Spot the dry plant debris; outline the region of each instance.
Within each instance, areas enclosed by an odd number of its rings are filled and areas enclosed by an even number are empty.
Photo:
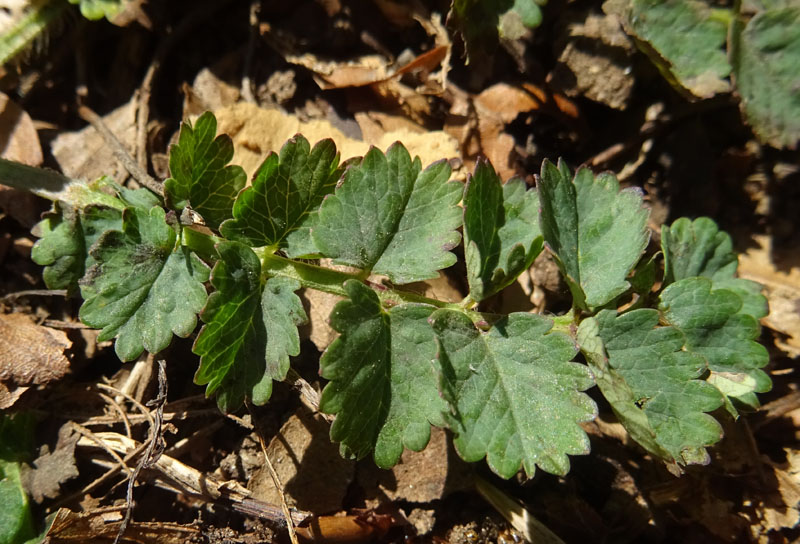
[[[655,243],[666,216],[711,214],[720,225],[736,232],[740,274],[764,285],[770,308],[761,339],[773,357],[766,370],[775,385],[759,412],[739,414],[748,427],[725,425],[726,441],[710,450],[711,467],[699,467],[676,479],[635,444],[609,409],[585,428],[597,460],[575,460],[573,473],[561,479],[541,474],[527,483],[522,476],[499,487],[509,500],[496,508],[510,518],[509,526],[474,489],[475,475],[496,479],[453,456],[450,436],[437,428],[423,453],[406,452],[390,471],[342,459],[328,440],[329,424],[300,407],[293,388],[276,384],[273,404],[252,414],[267,430],[268,449],[305,541],[494,543],[555,538],[565,542],[685,541],[783,543],[800,539],[800,398],[797,364],[800,359],[800,266],[796,257],[798,182],[796,100],[781,101],[796,62],[764,72],[775,59],[793,58],[798,10],[793,2],[744,2],[725,35],[731,2],[614,0],[586,11],[579,4],[536,3],[543,17],[539,27],[506,35],[467,65],[463,40],[436,2],[304,0],[285,6],[267,2],[163,3],[135,0],[111,18],[111,24],[82,22],[77,12],[55,24],[22,55],[0,69],[0,155],[91,181],[105,175],[135,189],[107,142],[75,113],[78,100],[93,107],[130,154],[151,164],[158,179],[168,178],[168,144],[176,142],[179,123],[211,109],[233,141],[235,162],[244,166],[249,183],[265,155],[299,132],[312,142],[332,137],[345,159],[401,140],[425,165],[446,156],[462,181],[480,157],[488,157],[503,180],[532,174],[544,158],[566,156],[573,166],[586,163],[616,171],[624,185],[645,191]],[[19,411],[40,414],[35,447],[9,462],[8,442],[0,442],[1,471],[19,468],[21,487],[35,504],[33,514],[55,513],[49,530],[37,518],[37,529],[51,543],[113,542],[125,516],[125,480],[141,458],[153,412],[144,405],[156,392],[148,372],[139,384],[114,371],[109,341],[96,343],[92,331],[77,331],[77,307],[70,298],[13,298],[13,312],[0,315],[0,418]],[[254,419],[221,415],[192,383],[191,340],[174,342],[162,355],[169,362],[170,400],[164,407],[166,452],[136,480],[133,516],[121,542],[286,542],[278,496],[256,453],[242,468]],[[32,240],[28,233],[44,206],[29,195],[0,185],[0,298],[20,290],[41,288],[40,271],[29,262]],[[481,303],[488,312],[564,313],[570,295],[551,253],[543,253],[510,289]],[[324,352],[339,335],[327,318],[342,297],[308,289],[300,295],[310,322],[301,333],[302,342]],[[682,32],[669,9],[685,9],[711,41],[664,39],[634,15],[655,7],[662,10],[652,20]],[[446,270],[438,278],[407,287],[422,295],[457,304],[470,291],[461,271]],[[303,354],[293,383],[305,390],[311,410],[319,409],[318,356],[312,347]],[[685,65],[679,45],[712,46],[713,67]],[[758,200],[748,195],[753,165],[761,173],[782,165],[795,174],[765,176]],[[0,23],[14,23],[29,5],[21,0],[0,5]],[[766,44],[759,41],[758,29],[786,29]],[[232,464],[231,479],[219,476],[221,464]],[[765,88],[772,100],[757,101]]]

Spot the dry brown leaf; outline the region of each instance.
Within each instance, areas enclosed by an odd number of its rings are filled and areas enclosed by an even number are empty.
[[[454,93],[449,116],[445,123],[445,131],[459,141],[464,158],[471,162],[475,160],[479,154],[486,156],[504,181],[516,175],[516,161],[513,137],[505,133],[505,125],[514,120],[519,114],[537,109],[541,106],[541,100],[525,89],[504,83],[497,83],[473,98],[459,92]]]
[[[9,408],[14,405],[29,388],[30,387],[18,386],[20,387],[13,386],[9,387],[1,381],[0,383],[0,410],[4,410]]]
[[[33,166],[39,166],[43,161],[43,155],[37,132],[33,122],[28,114],[12,101],[4,93],[0,92],[0,157]],[[27,192],[0,185],[0,209],[2,209],[26,228],[32,227],[38,220],[40,212],[37,197]]]
[[[183,113],[184,118],[200,115],[206,111],[211,111],[234,105],[239,100],[240,90],[222,79],[215,72],[208,68],[203,68],[196,76],[191,86],[184,86],[183,91],[185,95]]]
[[[73,544],[89,542],[101,544],[114,542],[121,523],[122,514],[120,507],[110,507],[87,512],[76,513],[64,508],[59,509],[54,520],[43,541],[48,544]],[[200,535],[200,530],[196,527],[167,522],[139,522],[131,521],[128,525],[124,536],[119,542],[126,544],[149,544],[157,542],[161,544],[183,544]]]
[[[40,166],[44,160],[37,132],[29,115],[6,95],[0,91],[0,155],[4,158],[33,166]]]
[[[60,134],[52,143],[52,151],[64,174],[69,177],[91,181],[107,175],[120,181],[127,175],[114,156],[112,149],[91,125],[79,131]],[[103,117],[104,123],[130,153],[135,149],[136,135],[136,99],[131,99],[128,103],[119,107]]]
[[[739,273],[741,277],[759,282],[765,287],[765,293],[769,302],[770,314],[761,321],[768,327],[786,336],[786,341],[776,341],[777,345],[793,356],[800,356],[800,262],[798,262],[798,248],[788,248],[774,251],[772,247],[772,237],[765,235],[756,235],[755,240],[759,247],[751,248],[739,256]]]
[[[288,139],[299,133],[303,134],[312,144],[324,138],[333,139],[343,159],[364,155],[371,144],[384,150],[393,142],[399,140],[404,143],[412,156],[420,156],[424,166],[442,158],[458,157],[458,149],[456,141],[441,131],[426,132],[422,134],[415,134],[405,131],[395,131],[384,133],[378,141],[360,141],[349,137],[326,120],[301,121],[295,116],[283,113],[274,109],[264,109],[250,103],[241,103],[214,112],[218,121],[218,131],[230,135],[234,144],[234,154],[233,163],[241,165],[251,177],[270,151],[278,151]]]
[[[59,438],[54,451],[50,452],[45,444],[40,454],[33,464],[33,468],[26,472],[24,477],[26,491],[37,503],[41,503],[44,498],[56,498],[60,491],[61,484],[79,475],[75,462],[75,449],[80,436],[74,431],[74,427],[70,424],[64,424],[59,431]]]
[[[65,332],[37,325],[26,315],[19,313],[0,315],[0,379],[10,389],[19,386],[42,385],[60,379],[69,371],[69,361],[63,352],[72,345]]]
[[[472,486],[471,468],[461,460],[450,445],[445,430],[432,426],[430,441],[426,448],[420,452],[404,450],[400,462],[389,471],[379,469],[372,462],[368,462],[359,467],[358,480],[367,494],[373,494],[378,498],[385,497],[392,501],[401,500],[418,503],[425,503],[442,498],[455,491],[466,489]]]
[[[329,440],[329,424],[304,410],[290,417],[267,447],[267,454],[284,487],[283,491],[289,505],[317,513],[333,512],[339,510],[353,476],[354,466],[352,461],[342,458],[338,451],[338,447]],[[255,471],[247,485],[253,497],[274,504],[280,504],[280,496],[265,465]]]

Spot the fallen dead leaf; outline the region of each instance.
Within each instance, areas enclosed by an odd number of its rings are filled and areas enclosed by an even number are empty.
[[[75,450],[80,436],[74,430],[72,425],[64,424],[59,431],[59,437],[54,451],[50,452],[47,446],[43,446],[40,456],[33,462],[33,468],[26,472],[24,478],[26,490],[36,503],[40,503],[46,498],[54,499],[59,495],[61,484],[79,475],[75,462]]]
[[[289,505],[316,513],[334,512],[340,509],[348,487],[353,477],[354,465],[352,461],[342,458],[338,451],[338,447],[329,440],[329,424],[304,410],[288,419],[279,432],[270,442],[267,448],[267,454],[284,487],[283,491]],[[255,471],[247,485],[253,497],[274,504],[280,504],[280,496],[265,465]]]
[[[5,94],[0,91],[0,156],[7,159],[23,163],[32,166],[40,166],[44,160],[37,132],[32,120],[28,114]]]
[[[3,403],[14,402],[15,388],[43,385],[59,379],[69,371],[69,361],[63,352],[73,344],[63,331],[37,325],[26,315],[19,313],[0,315],[0,380],[13,397],[0,395]]]
[[[303,134],[312,144],[324,138],[332,138],[336,144],[342,159],[364,155],[372,144],[384,150],[393,142],[399,140],[404,143],[412,156],[420,156],[424,167],[438,159],[458,156],[458,146],[454,139],[440,131],[434,131],[417,134],[401,130],[396,130],[382,134],[378,141],[360,141],[349,137],[326,120],[301,121],[295,116],[283,113],[274,109],[265,109],[249,103],[241,103],[215,111],[218,122],[218,132],[227,134],[232,138],[234,146],[234,155],[233,162],[242,166],[249,176],[253,174],[270,151],[278,151],[288,139],[299,133]]]
[[[755,240],[758,245],[739,255],[739,276],[756,281],[764,285],[770,309],[769,315],[762,320],[763,324],[785,336],[786,340],[775,340],[778,346],[794,357],[800,355],[800,263],[798,259],[798,248],[789,248],[774,251],[772,245],[772,237],[765,235],[756,235]]]
[[[112,149],[92,126],[88,126],[81,130],[60,134],[52,143],[51,148],[54,156],[65,175],[72,178],[91,181],[107,175],[121,182],[127,176],[127,172],[119,164],[113,153]],[[137,100],[132,100],[102,117],[104,123],[130,153],[135,149],[136,135],[136,114]]]
[[[503,83],[498,83],[488,88],[473,98],[462,92],[453,92],[453,100],[444,130],[459,141],[464,158],[472,162],[481,154],[488,158],[502,179],[507,180],[515,175],[517,158],[515,154],[513,137],[505,132],[505,126],[516,118],[519,114],[541,108],[541,100],[522,88]]]
[[[184,95],[183,118],[202,115],[205,111],[217,110],[234,104],[240,99],[240,90],[219,77],[216,72],[209,68],[203,68],[196,76],[191,86],[185,85],[183,89]]]
[[[370,460],[359,466],[358,481],[368,494],[378,491],[376,504],[383,502],[384,497],[392,501],[401,500],[417,503],[425,503],[442,498],[452,492],[470,488],[472,484],[471,467],[461,460],[450,445],[445,430],[432,426],[430,442],[422,452],[404,450],[400,462],[389,471],[379,469]]]
[[[29,115],[6,95],[0,91],[0,157],[32,166],[39,166],[44,161],[41,146],[35,126]],[[0,207],[23,226],[30,228],[37,222],[40,212],[40,206],[35,196],[27,192],[0,185]]]

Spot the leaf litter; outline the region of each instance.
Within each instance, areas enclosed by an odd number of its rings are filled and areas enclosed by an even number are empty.
[[[453,90],[458,85],[462,85],[465,89],[458,99],[447,99],[431,98],[426,95],[420,98],[420,80],[414,80],[413,74],[396,74],[387,81],[386,74],[392,75],[393,66],[386,61],[391,59],[383,52],[379,52],[375,68],[369,68],[359,61],[354,62],[358,57],[354,54],[340,55],[340,59],[333,65],[333,70],[329,73],[341,77],[347,73],[341,68],[348,64],[357,68],[363,74],[368,74],[364,79],[367,86],[377,89],[369,91],[375,93],[365,102],[371,106],[364,111],[344,111],[344,117],[353,116],[360,126],[360,131],[365,141],[359,141],[357,132],[352,131],[353,123],[347,133],[339,128],[341,124],[333,125],[327,119],[321,120],[326,116],[324,112],[309,122],[308,119],[294,113],[287,113],[274,110],[265,110],[252,104],[234,103],[237,95],[238,81],[231,85],[220,80],[209,83],[212,89],[217,85],[222,90],[216,94],[221,98],[209,98],[208,91],[199,91],[199,79],[192,91],[196,97],[201,96],[202,100],[214,104],[222,133],[227,132],[233,138],[234,154],[234,163],[242,164],[250,179],[268,151],[278,151],[285,140],[297,133],[304,133],[312,145],[321,139],[331,137],[335,140],[344,157],[365,155],[369,148],[369,144],[374,144],[384,152],[394,140],[401,140],[408,146],[411,156],[418,155],[423,158],[422,162],[424,167],[434,161],[424,158],[429,157],[432,159],[444,157],[457,158],[468,164],[479,155],[489,156],[500,172],[503,180],[509,179],[514,175],[532,173],[531,169],[524,166],[539,159],[541,154],[552,145],[551,140],[546,139],[547,131],[546,126],[554,121],[546,121],[547,116],[542,114],[541,102],[553,103],[552,97],[543,101],[536,93],[530,90],[530,83],[520,85],[510,81],[507,76],[496,74],[491,82],[494,86],[488,85],[480,89],[472,88],[459,72],[460,64],[457,50],[454,59],[455,72],[452,76]],[[622,453],[615,439],[601,433],[601,436],[591,435],[592,445],[595,449],[609,448],[617,458],[625,460],[630,455],[635,460],[615,469],[609,469],[616,475],[627,475],[629,487],[633,489],[634,494],[644,495],[652,508],[659,512],[654,516],[651,509],[644,512],[645,517],[652,516],[653,520],[664,519],[659,515],[666,511],[672,516],[676,516],[681,522],[697,529],[701,526],[706,527],[715,537],[725,541],[731,541],[746,535],[755,540],[767,542],[769,535],[793,535],[792,528],[797,522],[796,504],[797,500],[797,461],[792,444],[796,445],[796,437],[794,443],[774,438],[770,441],[763,441],[763,448],[769,457],[764,460],[752,470],[761,470],[765,476],[766,486],[775,492],[765,498],[756,500],[752,499],[750,503],[740,500],[739,495],[732,495],[725,485],[715,487],[713,482],[700,480],[698,484],[701,492],[693,493],[685,492],[679,495],[680,499],[659,500],[657,492],[662,492],[675,482],[684,482],[684,480],[673,480],[672,477],[659,472],[657,466],[646,456],[635,453]],[[361,461],[357,468],[359,475],[355,483],[350,483],[346,493],[338,492],[335,500],[331,500],[326,506],[332,511],[338,510],[350,513],[355,519],[354,508],[361,506],[375,507],[392,503],[401,505],[407,512],[412,512],[410,505],[420,506],[426,512],[432,512],[433,530],[431,534],[444,535],[451,542],[461,542],[473,537],[466,529],[460,533],[451,531],[448,537],[446,528],[451,527],[458,517],[447,511],[447,501],[463,501],[465,496],[470,497],[475,492],[463,491],[457,493],[449,500],[442,490],[442,482],[448,478],[443,473],[442,453],[439,447],[446,442],[442,440],[444,433],[434,429],[431,450],[431,458],[437,462],[413,459],[416,457],[425,456],[428,450],[418,454],[406,451],[402,455],[403,463],[394,468],[392,473],[383,473],[382,484],[366,483],[370,478],[361,477],[364,470],[361,466],[367,464],[367,461]],[[548,525],[561,531],[560,535],[568,541],[567,535],[578,533],[570,533],[559,521],[559,511],[564,512],[573,506],[584,515],[581,522],[575,525],[589,525],[588,519],[600,519],[598,525],[602,531],[612,531],[620,521],[613,516],[614,508],[612,501],[607,502],[603,501],[608,492],[588,489],[580,477],[584,460],[576,460],[575,474],[568,476],[566,481],[573,491],[566,492],[565,486],[546,475],[538,473],[533,482],[524,487],[507,487],[511,494],[525,499],[530,509],[536,513],[539,518],[547,520]],[[772,313],[765,319],[764,324],[775,332],[775,346],[789,357],[797,356],[796,346],[797,330],[793,318],[796,314],[792,309],[792,301],[796,302],[793,277],[797,267],[787,263],[775,261],[776,250],[770,251],[770,235],[759,235],[755,239],[762,250],[756,248],[743,253],[740,259],[740,270],[744,276],[765,283],[767,287],[766,293],[773,309]],[[123,181],[126,176],[111,155],[104,156],[106,146],[98,140],[94,142],[85,139],[92,130],[88,128],[85,133],[75,139],[55,155],[64,171],[70,171],[75,177],[94,178],[104,174],[113,174],[117,181]],[[193,406],[189,404],[185,415],[175,418],[177,426],[188,425],[182,432],[180,440],[187,439],[190,444],[195,442],[210,450],[204,453],[195,447],[192,456],[198,465],[206,467],[209,471],[213,470],[214,463],[209,461],[213,456],[235,448],[236,440],[225,439],[225,432],[212,436],[223,440],[208,440],[202,438],[202,426],[199,421],[208,421],[199,418],[220,418],[208,415],[210,406],[201,402]],[[67,519],[71,519],[70,523],[74,525],[76,533],[86,538],[94,538],[106,536],[112,537],[118,525],[121,514],[101,509],[80,514],[69,514],[63,511],[59,511],[59,527],[63,527]],[[197,532],[184,523],[174,525],[167,516],[162,513],[158,516],[153,516],[157,521],[151,525],[144,521],[136,521],[131,524],[131,534],[145,540],[157,538],[166,539],[168,534],[179,540]],[[532,276],[529,286],[539,286],[540,294],[536,296],[534,287],[515,295],[524,299],[523,304],[538,304],[541,309],[550,310],[557,308],[558,293],[559,289],[564,290],[564,286],[559,287],[546,280],[546,270],[538,271],[536,267],[531,269]],[[583,80],[577,88],[568,92],[556,85],[546,92],[565,92],[570,96],[579,97],[578,101],[586,98],[606,103],[614,107],[624,99],[625,92],[613,93],[613,100],[600,93],[595,94],[590,85]],[[283,425],[274,425],[275,437],[272,442],[276,444],[274,451],[278,451],[278,444],[286,448],[287,444],[283,444],[279,438],[278,429],[285,428],[289,436],[290,423],[296,427],[298,418],[293,415],[294,409],[285,405],[291,403],[286,400],[286,392],[280,385],[276,385],[276,390],[273,394],[278,396],[274,401],[284,408],[283,414],[290,419]],[[328,100],[341,110],[365,101],[364,96],[357,96],[358,90],[349,85],[331,92],[340,93],[337,97],[332,94],[323,94],[323,101]],[[124,111],[124,122],[117,126],[112,118],[107,118],[107,122],[112,125],[112,130],[120,139],[124,140],[129,149],[133,149],[134,143],[129,137],[133,124],[132,101]],[[306,75],[298,80],[298,89],[291,99],[282,101],[282,105],[290,111],[297,106],[296,94],[305,95],[318,93],[304,68],[297,68],[297,73]],[[644,185],[644,181],[663,185],[669,190],[670,180],[658,177],[662,172],[645,162],[641,170],[633,179],[632,183]],[[783,364],[782,370],[787,371],[784,378],[776,377],[776,394],[790,395],[794,387],[792,378],[793,364]],[[488,515],[485,505],[482,511],[476,515],[478,522],[471,526],[477,541],[485,541],[489,538],[498,539],[498,532],[485,531],[481,534],[482,529],[489,526],[479,516]],[[454,279],[446,274],[437,280],[428,280],[428,283],[439,281],[447,283],[452,294],[448,298],[454,302],[460,301],[469,290],[468,285],[453,285]],[[121,404],[122,411],[128,419],[134,433],[141,433],[141,414],[136,413],[128,402],[117,397],[116,402]],[[309,452],[309,437],[301,432],[301,438],[286,439],[291,451],[300,458],[313,452]],[[441,114],[442,109],[450,112],[452,122],[452,116],[463,115],[469,119],[460,125],[463,130],[459,132],[453,130],[447,131],[453,136],[448,136],[439,130],[447,128],[447,122]],[[1,286],[6,289],[6,275],[16,274],[25,267],[14,256],[8,257],[0,263],[4,270],[4,277]],[[561,49],[553,51],[550,43],[544,46],[524,37],[519,43],[533,51],[546,51],[553,61],[560,57]],[[592,145],[581,139],[580,144],[571,156],[573,164],[577,165],[591,157]],[[562,494],[550,494],[551,504],[545,506],[535,497],[536,493],[531,490],[538,485],[545,489],[557,489]],[[328,311],[317,312],[313,310],[308,311],[312,326],[321,329],[328,327],[326,318]],[[210,517],[210,524],[228,525],[236,514],[222,515],[206,509],[202,512]],[[328,328],[326,333],[312,337],[321,351],[327,347],[338,334]],[[184,521],[194,519],[190,513],[203,508],[202,504],[191,503],[191,507],[176,500],[173,504],[182,512]],[[577,114],[596,128],[603,116],[593,117],[597,112],[590,107],[588,114],[582,111]],[[70,481],[65,477],[54,477],[54,481],[63,482],[72,491],[91,482],[81,475],[82,480],[80,486],[76,485],[76,478]],[[713,452],[715,464],[718,458],[723,459],[727,456],[732,456],[731,449],[724,443]],[[25,102],[25,108],[34,108],[39,119],[46,110],[32,98]],[[392,31],[396,28],[400,28],[400,21],[409,28],[409,17],[397,16],[393,21],[382,23],[391,25]],[[636,109],[643,97],[635,92],[626,99],[629,108]],[[5,231],[18,233],[20,229],[7,218],[0,219]],[[777,418],[769,423],[771,429],[783,429],[789,418]],[[594,44],[605,37],[592,34],[587,30],[585,35],[581,34],[580,38]],[[381,498],[379,502],[368,502],[357,497],[363,493],[374,493]],[[145,509],[148,500],[163,500],[165,495],[161,495],[154,499],[144,494],[137,502],[141,504],[137,507]],[[180,112],[172,112],[168,115],[162,113],[158,114],[169,117],[169,126],[176,127]],[[120,422],[119,411],[110,404],[105,406],[113,420]],[[634,72],[628,79],[621,77],[621,85],[632,84],[635,76],[640,75],[634,63]],[[208,525],[203,530],[207,539],[214,539],[213,535],[219,535],[223,533],[213,531]],[[60,120],[59,134],[67,133],[62,128],[71,124],[63,122],[64,117],[52,116],[48,118]],[[230,537],[241,539],[247,534],[248,530],[234,530]],[[68,164],[70,152],[77,157],[77,166],[73,171]],[[772,432],[757,430],[754,438],[759,441]],[[91,375],[80,374],[80,383],[91,383]],[[347,24],[364,25],[367,29],[370,25],[349,19],[344,15]],[[649,89],[655,96],[644,96],[645,101],[655,98],[663,91]],[[324,485],[326,478],[311,476],[313,482]],[[167,353],[167,357],[187,357],[188,350],[182,354]],[[171,377],[171,382],[180,381],[182,373],[176,370],[176,375]],[[305,374],[307,378],[313,381],[316,368],[312,366],[312,372]],[[325,426],[320,424],[315,435],[325,434]],[[402,101],[408,102],[408,97],[412,98],[410,106],[398,107]],[[644,533],[645,529],[638,527],[631,537]],[[49,464],[44,456],[40,462],[36,461],[36,466]],[[342,16],[346,12],[332,10],[332,16]],[[672,202],[673,210],[680,209],[681,202]],[[377,472],[373,465],[367,465],[366,472]],[[691,484],[681,483],[682,488],[692,490]],[[422,51],[418,43],[413,43],[414,51]],[[399,40],[395,34],[391,34],[390,43]],[[543,288],[550,294],[542,299],[541,293]],[[291,495],[292,484],[286,486],[286,493]],[[57,487],[51,487],[46,494],[54,494]],[[103,491],[94,493],[102,499],[106,495]],[[57,531],[53,529],[53,541],[58,541]],[[284,483],[293,479],[292,475],[282,478]],[[320,76],[313,67],[311,78]],[[500,63],[507,62],[501,53],[498,58]],[[430,51],[435,51],[429,42],[424,45]],[[274,13],[267,12],[265,17],[270,18],[276,17]],[[42,494],[45,505],[52,500]],[[315,15],[311,19],[322,17],[322,21],[328,21],[325,16]],[[192,77],[185,77],[185,81],[192,81],[195,74],[188,74]],[[421,528],[424,524],[420,523],[417,528],[420,534],[424,532]],[[62,90],[66,96],[71,96],[71,90]],[[107,354],[107,350],[100,348],[99,355]],[[383,11],[390,2],[381,2]],[[621,116],[610,116],[615,120],[625,119]],[[475,144],[475,133],[482,135]],[[585,24],[590,27],[594,23],[588,19]],[[567,124],[562,121],[555,122],[562,127]],[[419,143],[411,143],[415,137],[419,137]],[[50,386],[42,392],[48,396],[48,389],[56,386]],[[262,411],[257,413],[262,417],[269,417]],[[531,73],[525,73],[525,77],[533,79]],[[418,36],[416,39],[423,42],[427,39]],[[641,509],[630,510],[641,515]],[[113,496],[113,492],[104,490],[109,493],[109,501]],[[323,457],[329,459],[330,453],[324,453]],[[384,103],[374,97],[384,97]],[[487,304],[494,304],[497,302],[489,299]],[[52,454],[44,454],[53,456],[60,450],[56,449]],[[320,508],[318,513],[322,513],[322,508],[314,506],[313,510]],[[262,52],[269,51],[268,47],[262,47]],[[270,502],[277,503],[273,494]],[[681,508],[674,508],[675,503],[681,504]],[[323,437],[326,444],[330,446],[327,437]],[[392,488],[392,478],[394,478],[396,487]],[[179,410],[171,413],[168,409],[167,413],[180,414]],[[589,63],[592,59],[592,54],[588,53]],[[676,530],[685,532],[689,529],[676,529],[671,527]],[[69,453],[59,453],[67,458]],[[464,482],[468,481],[470,477],[464,476]],[[546,7],[543,11],[547,17],[548,12]],[[312,293],[306,293],[302,297],[308,297]],[[193,393],[197,393],[197,389],[189,389]],[[661,496],[673,496],[663,492]],[[254,529],[250,531],[251,535],[258,530]],[[753,225],[753,231],[757,232],[757,227]],[[426,516],[419,512],[415,516]],[[427,80],[436,78],[428,75]],[[104,111],[112,111],[109,106]],[[604,517],[600,518],[598,513],[602,513]],[[445,465],[448,470],[453,466]],[[422,56],[416,53],[416,59]],[[545,84],[541,80],[536,84]],[[431,103],[437,106],[431,109]],[[383,111],[386,107],[392,111]],[[278,63],[277,59],[269,62]],[[397,120],[390,120],[392,115]],[[668,125],[664,130],[671,130]],[[656,139],[657,152],[659,143]],[[420,463],[418,470],[415,463]],[[347,475],[347,468],[342,472]],[[223,83],[229,87],[222,88]],[[331,306],[338,302],[333,300]],[[96,412],[93,417],[101,415]],[[594,62],[602,62],[599,58]],[[198,64],[206,64],[206,60]],[[403,86],[395,86],[396,82]],[[404,119],[408,122],[404,123],[400,119]],[[179,402],[178,398],[171,402]],[[414,477],[422,479],[414,481]],[[748,496],[747,492],[740,496]],[[33,277],[36,273],[29,272]],[[271,26],[277,26],[272,21]],[[283,63],[288,59],[282,58]],[[526,127],[521,131],[520,126]],[[561,60],[568,63],[568,59]],[[279,66],[285,69],[286,65]],[[71,333],[69,337],[74,340]],[[187,491],[184,496],[189,496]],[[314,59],[315,63],[320,59]],[[335,120],[335,116],[329,117]],[[623,277],[621,281],[627,281]],[[38,403],[34,399],[34,405]],[[424,154],[429,151],[429,155]]]

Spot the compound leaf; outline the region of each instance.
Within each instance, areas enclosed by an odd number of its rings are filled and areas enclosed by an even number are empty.
[[[504,185],[488,161],[479,161],[473,175],[469,178],[464,195],[464,241],[470,294],[473,300],[480,301],[505,288],[530,266],[541,251],[543,243],[538,221],[538,196],[535,190],[527,190],[525,183],[520,179],[512,179]]]
[[[709,218],[703,217],[693,220],[681,217],[670,226],[662,226],[662,247],[665,258],[665,284],[691,277],[700,276],[712,279],[715,289],[725,288],[739,294],[743,304],[741,312],[759,319],[767,315],[768,311],[767,300],[761,293],[762,286],[756,282],[735,277],[738,261],[730,236],[725,231],[720,231],[715,222]]]
[[[182,337],[189,336],[196,324],[196,315],[202,308],[206,300],[206,292],[203,284],[208,278],[208,268],[197,256],[176,244],[177,232],[165,222],[165,211],[157,206],[148,211],[138,208],[128,208],[123,212],[122,231],[105,231],[90,252],[96,263],[87,272],[80,285],[85,301],[80,310],[80,317],[87,325],[102,329],[99,341],[117,338],[115,349],[121,360],[128,361],[137,358],[145,348],[150,353],[160,352],[169,344],[173,333]]]
[[[488,332],[479,331],[463,312],[443,309],[435,312],[430,318],[438,340],[443,394],[451,406],[450,427],[456,434],[454,442],[461,457],[470,463],[485,457],[492,470],[504,478],[511,478],[522,466],[530,477],[538,466],[549,473],[564,474],[570,469],[567,454],[583,454],[589,451],[589,439],[577,423],[592,420],[596,414],[596,405],[583,391],[594,384],[588,367],[571,361],[576,352],[575,343],[563,333],[549,333],[554,323],[549,319],[538,315],[519,313],[510,314],[494,324]]]
[[[461,224],[461,211],[458,205],[463,189],[460,183],[448,181],[451,171],[447,161],[438,161],[422,171],[419,159],[412,161],[408,152],[400,143],[394,143],[385,154],[375,148],[370,149],[360,163],[350,166],[345,172],[343,181],[321,205],[317,227],[312,232],[312,238],[323,255],[344,264],[387,275],[394,283],[401,284],[437,277],[437,271],[455,264],[456,258],[449,250],[456,246],[460,238],[456,230]]]
[[[443,413],[448,407],[439,395],[433,363],[436,347],[433,331],[427,321],[435,307],[421,304],[405,304],[384,310],[376,293],[361,282],[350,280],[343,285],[350,299],[338,303],[331,314],[331,326],[342,334],[329,347],[320,360],[321,376],[332,381],[323,390],[320,407],[323,412],[338,414],[331,428],[331,440],[340,441],[343,456],[363,457],[373,449],[376,465],[387,468],[397,463],[405,447],[415,451],[423,450],[430,439],[430,424],[443,425]]]
[[[221,410],[228,412],[235,410],[248,398],[257,406],[266,403],[272,392],[272,380],[283,380],[289,367],[289,356],[299,355],[299,338],[296,326],[307,320],[302,305],[295,292],[300,286],[296,280],[285,278],[270,278],[262,288],[260,261],[252,249],[239,242],[221,242],[217,247],[219,258],[211,274],[211,283],[217,289],[210,297],[201,315],[204,325],[192,349],[202,359],[194,381],[200,385],[207,385],[206,395],[217,394],[217,402]]]
[[[710,8],[707,3],[697,0],[617,0],[604,4],[604,8],[615,12],[621,16],[625,30],[639,39],[643,49],[669,81],[699,97],[708,98],[718,93],[730,91],[730,85],[726,78],[732,72],[724,48],[726,41],[730,11]]]
[[[685,340],[683,334],[674,327],[658,326],[659,313],[652,309],[640,309],[618,315],[616,311],[604,310],[580,323],[578,338],[600,389],[632,437],[649,451],[668,462],[683,465],[695,463],[707,463],[709,458],[705,448],[722,438],[722,429],[713,417],[707,414],[720,406],[723,400],[718,390],[700,378],[707,368],[705,359],[698,354],[682,350]],[[593,334],[599,341],[592,342]]]
[[[797,91],[797,67],[800,63],[800,4],[780,6],[777,2],[750,19],[743,29],[739,21],[735,21],[731,35],[731,57],[737,90],[741,97],[740,105],[745,117],[760,140],[776,147],[796,148],[800,137],[800,95]]]
[[[712,280],[702,277],[690,277],[671,284],[661,293],[659,309],[665,322],[678,328],[686,337],[686,349],[702,356],[707,360],[711,374],[708,380],[720,389],[727,399],[734,398],[750,406],[757,406],[758,402],[754,393],[768,391],[771,386],[770,378],[760,369],[768,363],[768,354],[766,348],[755,341],[759,334],[759,323],[753,316],[741,312],[742,300],[737,294],[727,289],[712,289]],[[735,414],[732,404],[728,401],[725,406]]]
[[[647,227],[648,211],[643,207],[641,194],[632,188],[620,191],[618,182],[612,174],[593,175],[587,168],[580,168],[572,178],[568,167],[560,161],[557,167],[545,159],[537,185],[541,209],[541,228],[545,241],[553,252],[572,292],[575,305],[582,308],[593,308],[604,305],[624,292],[630,286],[625,278],[641,256],[650,238]]]
[[[215,138],[217,126],[216,119],[212,113],[206,112],[197,119],[194,126],[187,122],[182,124],[178,142],[170,150],[169,164],[171,177],[165,180],[164,187],[170,205],[179,210],[189,206],[201,215],[209,227],[217,229],[224,220],[231,218],[231,210],[237,194],[246,184],[246,174],[240,166],[228,165],[233,156],[233,143],[228,135],[220,135]]]
[[[234,219],[225,221],[220,230],[227,238],[241,241],[255,247],[272,246],[286,250],[290,257],[316,253],[310,239],[310,231],[316,223],[318,209],[324,197],[333,191],[342,173],[336,148],[332,140],[319,141],[311,150],[308,140],[298,134],[283,146],[279,155],[271,152],[256,172],[251,186],[239,193],[233,208]]]

